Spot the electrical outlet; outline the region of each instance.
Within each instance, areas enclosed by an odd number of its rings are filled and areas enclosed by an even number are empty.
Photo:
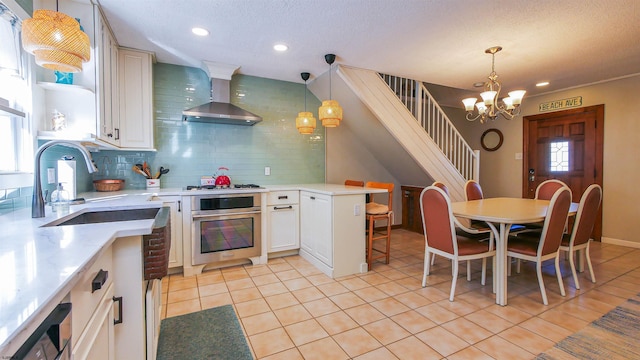
[[[354,207],[354,216],[359,216],[361,213],[361,208],[360,204],[355,204]]]
[[[265,176],[270,176],[271,174],[271,168],[268,166],[264,168],[264,172]]]
[[[47,182],[48,184],[52,184],[56,183],[56,175],[55,168],[48,168],[47,171]]]

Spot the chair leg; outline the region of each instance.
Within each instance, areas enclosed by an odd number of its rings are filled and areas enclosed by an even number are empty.
[[[374,237],[373,230],[375,221],[372,218],[369,222],[367,241],[367,258],[368,270],[371,270],[372,266],[373,248],[373,235]]]
[[[566,253],[570,254],[569,259],[570,268],[571,270],[575,285],[576,289],[580,289],[580,286],[578,276],[577,276],[573,253],[575,253],[572,251],[567,251]]]
[[[426,285],[426,280],[430,270],[429,252],[425,250],[424,265],[423,276],[422,283],[422,287],[425,287]]]
[[[387,221],[387,228],[386,247],[386,259],[385,257],[386,262],[384,263],[389,264],[390,260],[390,255],[391,235],[391,219],[389,216],[389,218]]]
[[[563,283],[562,275],[560,271],[559,260],[559,253],[558,253],[555,259],[555,265],[556,273],[561,294],[563,297],[566,296],[566,295]]]
[[[452,266],[453,264],[453,275],[451,288],[449,300],[452,302],[454,298],[455,290],[457,281],[458,273],[458,261],[453,261]]]
[[[471,281],[471,261],[469,260],[467,260],[467,281]]]
[[[507,257],[507,262],[506,267],[507,265],[507,276],[511,276],[512,263],[512,259],[511,257]]]
[[[543,303],[544,305],[548,305],[548,302],[544,283],[541,270],[542,266],[542,262],[538,261],[536,265],[537,278],[538,278],[539,285],[541,292]]]
[[[436,258],[436,254],[434,254],[436,253],[432,254],[431,265],[434,265],[435,263]]]
[[[482,270],[481,281],[481,285],[483,285],[483,287],[486,283],[486,257],[482,259]]]
[[[497,255],[495,255],[491,258],[493,258],[492,263],[492,275],[493,283],[492,290],[493,294],[496,294],[496,289],[497,275],[496,268],[497,262],[496,264],[497,258],[496,260]]]
[[[585,250],[585,255],[591,278],[591,280],[594,284],[596,281],[593,270],[592,263],[590,257],[590,244],[587,244],[587,246]]]
[[[517,258],[519,259],[516,259],[516,272],[519,274],[521,271],[521,259]]]

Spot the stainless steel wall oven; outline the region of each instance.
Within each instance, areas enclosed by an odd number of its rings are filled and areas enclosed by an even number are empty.
[[[261,193],[237,193],[235,194],[216,194],[198,195],[192,197],[192,231],[193,265],[198,265],[236,259],[240,259],[261,256]]]

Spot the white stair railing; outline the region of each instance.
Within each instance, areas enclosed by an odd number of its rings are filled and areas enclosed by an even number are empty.
[[[461,175],[466,180],[472,179],[479,180],[479,152],[472,149],[467,143],[428,91],[422,82],[405,78],[384,74],[379,75],[413,115],[417,121]]]

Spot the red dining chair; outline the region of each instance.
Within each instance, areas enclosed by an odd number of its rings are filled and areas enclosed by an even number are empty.
[[[602,198],[602,188],[596,184],[591,184],[585,191],[581,198],[571,234],[564,233],[560,247],[560,251],[566,251],[569,255],[569,262],[576,288],[580,290],[580,286],[576,271],[574,260],[574,253],[580,256],[579,250],[585,250],[585,255],[587,262],[592,283],[596,282],[591,261],[589,252],[591,239],[590,238],[595,223]]]
[[[435,186],[428,186],[421,192],[420,205],[425,241],[424,269],[422,283],[422,287],[426,287],[427,277],[430,272],[430,253],[436,254],[452,260],[452,282],[449,300],[453,302],[458,274],[458,261],[469,261],[475,259],[483,259],[482,274],[482,284],[485,285],[486,273],[486,259],[491,257],[495,260],[496,252],[493,247],[493,241],[483,242],[457,234],[455,228],[450,199],[443,190]],[[470,274],[468,271],[468,279]]]
[[[454,221],[457,234],[468,238],[472,238],[481,241],[488,240],[493,241],[493,233],[486,223],[481,221],[477,223],[471,221],[469,227],[461,223],[458,219],[454,217]],[[431,185],[441,189],[450,200],[448,188],[444,183],[437,181]],[[471,264],[469,260],[467,263],[467,280],[471,281]],[[434,253],[431,260],[431,265],[435,265],[435,260],[436,254]],[[483,259],[483,266],[486,266],[486,259]],[[484,279],[482,283],[484,286]]]
[[[565,292],[559,265],[559,249],[563,236],[564,229],[571,203],[571,192],[569,188],[565,186],[557,190],[551,199],[543,225],[541,234],[538,238],[535,233],[522,232],[515,236],[510,236],[507,245],[507,253],[508,259],[514,258],[531,261],[536,263],[537,276],[541,292],[544,305],[548,305],[548,301],[542,274],[542,263],[549,259],[554,259],[557,279],[560,289],[561,295],[565,297]]]
[[[539,184],[536,189],[535,195],[535,199],[542,200],[550,200],[556,191],[564,186],[568,186],[563,182],[556,179],[548,179]],[[515,233],[533,231],[539,235],[543,225],[543,221],[538,223],[532,223],[520,225],[518,224],[513,224],[510,233]]]

